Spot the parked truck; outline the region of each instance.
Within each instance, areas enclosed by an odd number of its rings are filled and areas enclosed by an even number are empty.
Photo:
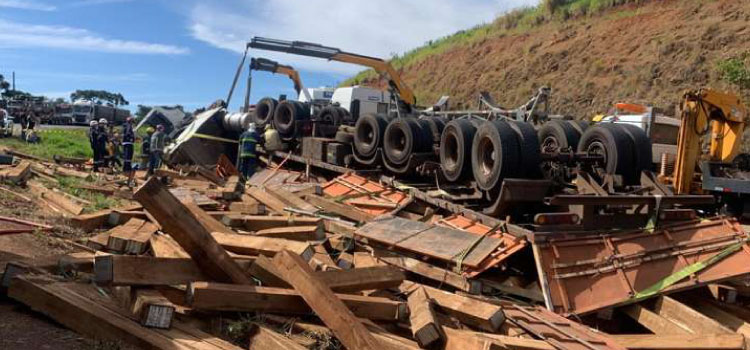
[[[126,119],[130,116],[130,111],[125,109],[117,108],[113,106],[98,104],[91,101],[80,100],[73,103],[73,123],[81,125],[88,125],[93,120],[105,119],[110,123],[117,125],[124,123]]]

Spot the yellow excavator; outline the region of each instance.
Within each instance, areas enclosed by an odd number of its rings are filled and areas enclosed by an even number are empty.
[[[750,156],[740,153],[743,134],[747,121],[747,110],[738,96],[709,89],[702,89],[685,92],[681,107],[681,122],[678,138],[678,145],[673,176],[675,194],[704,193],[713,193],[722,202],[735,211],[741,210],[745,203],[750,197]],[[696,168],[700,169],[700,181],[696,181]]]
[[[318,44],[299,41],[288,41],[258,37],[253,37],[247,45],[248,48],[260,49],[287,53],[291,54],[321,58],[341,62],[355,64],[370,67],[380,74],[387,77],[390,89],[395,96],[400,108],[407,113],[411,113],[416,103],[416,98],[412,90],[407,86],[398,73],[388,62],[379,58],[367,56],[346,52],[336,48],[328,47]]]
[[[250,70],[270,72],[276,74],[282,74],[287,76],[293,82],[295,91],[299,96],[303,91],[303,86],[298,71],[291,67],[291,66],[279,64],[278,62],[263,58],[251,58]]]

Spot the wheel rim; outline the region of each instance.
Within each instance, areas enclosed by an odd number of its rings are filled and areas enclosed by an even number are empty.
[[[258,110],[258,114],[256,115],[260,116],[260,122],[265,122],[267,121],[270,114],[270,107],[265,103],[264,103],[257,106]]]
[[[560,146],[558,141],[556,137],[552,136],[548,136],[544,138],[542,143],[541,148],[543,152],[554,152],[559,150]]]
[[[602,142],[598,140],[595,140],[589,144],[586,149],[587,153],[591,155],[598,155],[603,157],[604,163],[606,166],[608,159],[607,151],[606,147],[603,142]]]
[[[406,134],[402,128],[392,128],[388,134],[388,140],[387,138],[388,147],[390,151],[393,155],[395,159],[393,160],[402,160],[405,154],[408,147],[408,143]]]
[[[489,177],[495,167],[497,161],[496,157],[495,148],[490,138],[485,137],[480,140],[478,147],[479,165],[480,171],[484,177]]]

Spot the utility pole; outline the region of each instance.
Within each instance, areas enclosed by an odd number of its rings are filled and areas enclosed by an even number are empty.
[[[15,75],[15,71],[13,71],[12,74],[12,90],[15,91],[16,89]]]

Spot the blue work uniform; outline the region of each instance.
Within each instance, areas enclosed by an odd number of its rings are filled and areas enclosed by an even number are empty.
[[[242,133],[240,137],[240,142],[237,166],[238,169],[245,179],[249,179],[255,172],[256,160],[257,157],[256,152],[256,145],[258,144],[260,136],[256,131],[249,131],[249,130]]]
[[[123,126],[122,134],[123,158],[123,171],[127,173],[133,170],[132,164],[134,153],[134,149],[135,135],[132,124],[126,122]]]
[[[93,152],[93,157],[94,161],[93,166],[95,172],[98,171],[100,165],[102,155],[98,146],[98,135],[99,133],[98,126],[92,126],[89,130],[89,140],[91,148]]]

